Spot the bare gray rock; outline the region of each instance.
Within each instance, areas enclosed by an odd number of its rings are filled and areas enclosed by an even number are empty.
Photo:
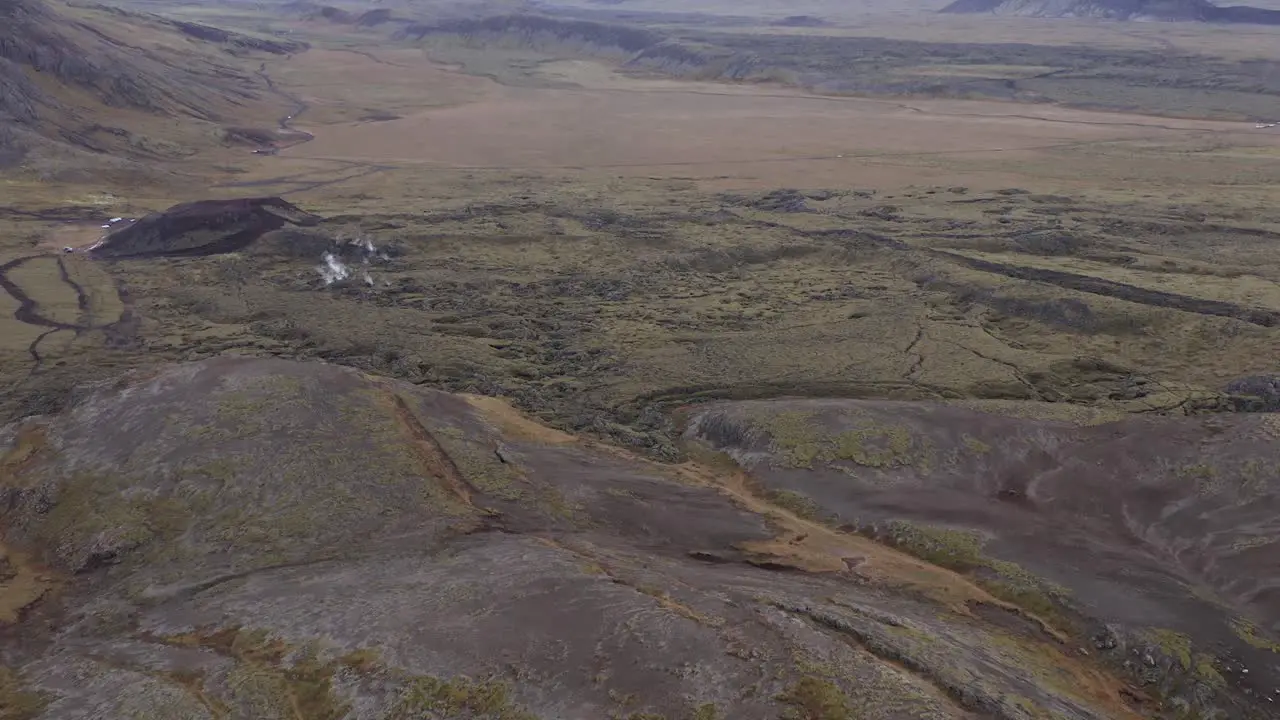
[[[60,415],[33,418],[0,431],[0,547],[11,569],[0,579],[0,611],[17,606],[0,659],[0,698],[34,718],[628,718],[1034,718],[1140,718],[1156,712],[1164,679],[1188,676],[1157,641],[1135,646],[1123,635],[1111,648],[1154,653],[1153,687],[1139,689],[1098,652],[1093,636],[1054,626],[1036,606],[998,598],[972,572],[954,572],[819,519],[853,512],[861,494],[869,509],[889,507],[873,492],[850,493],[862,479],[830,469],[820,443],[811,468],[787,467],[794,495],[781,494],[772,466],[793,461],[795,448],[776,424],[744,425],[735,413],[796,412],[787,404],[712,405],[697,413],[690,435],[743,456],[753,476],[711,455],[680,465],[661,464],[540,426],[495,400],[435,392],[330,365],[225,358],[154,370],[90,389]],[[975,437],[985,437],[982,422],[1005,435],[1013,465],[1069,429],[997,419],[957,410]],[[971,491],[956,485],[934,504],[934,520]],[[898,412],[927,421],[923,408],[870,404],[858,412]],[[817,510],[796,501],[801,492],[822,501]]]

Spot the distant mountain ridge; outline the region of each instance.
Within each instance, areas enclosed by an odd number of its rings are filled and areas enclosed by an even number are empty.
[[[1280,11],[1244,6],[1221,7],[1204,0],[956,0],[939,12],[956,14],[981,13],[1057,18],[1067,17],[1124,20],[1143,20],[1280,25]]]

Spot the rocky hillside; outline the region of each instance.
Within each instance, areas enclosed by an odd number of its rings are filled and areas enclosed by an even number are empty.
[[[453,19],[432,23],[409,24],[393,33],[396,38],[426,41],[457,41],[477,47],[494,46],[517,47],[556,56],[583,56],[607,59],[618,63],[625,69],[668,74],[710,80],[728,80],[759,79],[763,69],[757,56],[701,41],[691,41],[639,26],[527,14],[504,14],[475,19]]]
[[[878,718],[1272,718],[1280,664],[1275,630],[1276,530],[1275,422],[1264,416],[1139,421],[1085,428],[925,404],[830,401],[723,403],[688,409],[686,436],[696,462],[663,465],[535,425],[496,400],[427,390],[330,365],[222,358],[144,372],[82,391],[62,415],[27,419],[0,431],[0,706],[19,718],[419,718],[748,720]]]
[[[987,13],[1047,17],[1077,17],[1122,20],[1141,20],[1280,24],[1280,11],[1243,6],[1220,7],[1206,0],[957,0],[940,11],[946,13]]]
[[[413,24],[401,31],[398,36],[418,39],[438,35],[455,35],[469,41],[482,42],[514,36],[520,38],[523,45],[531,47],[575,47],[596,52],[612,51],[624,55],[634,54],[664,41],[664,36],[657,32],[627,25],[609,24],[585,20],[566,20],[537,15],[512,14],[473,19],[448,20],[433,24]]]
[[[278,197],[199,201],[181,204],[162,212],[149,215],[132,224],[110,233],[90,249],[92,256],[112,259],[169,256],[189,256],[233,252],[246,246],[266,233],[291,225],[313,225],[321,220]]]
[[[189,151],[169,138],[150,133],[149,123],[159,120],[185,119],[191,123],[227,121],[277,101],[243,56],[283,54],[302,49],[298,44],[253,38],[197,24],[177,22],[111,8],[58,5],[37,0],[1,0],[0,5],[0,128],[0,168],[31,164],[58,173],[57,159],[67,164],[106,155],[145,160],[174,159]]]

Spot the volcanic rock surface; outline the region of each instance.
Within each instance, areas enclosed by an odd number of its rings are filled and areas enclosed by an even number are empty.
[[[139,257],[207,255],[231,252],[241,249],[266,233],[289,225],[304,226],[317,224],[321,219],[279,198],[270,197],[227,200],[209,200],[181,204],[164,211],[141,218],[138,222],[112,232],[89,252],[94,256],[113,259]]]
[[[32,718],[681,718],[1141,718],[1180,708],[1243,718],[1272,718],[1267,692],[1276,687],[1275,564],[1264,560],[1276,539],[1275,424],[1266,416],[1131,422],[1085,429],[924,404],[835,401],[726,402],[689,410],[687,434],[697,462],[662,465],[537,425],[497,400],[432,391],[325,364],[223,358],[143,372],[84,390],[63,414],[29,419],[0,430],[0,626],[4,627],[0,701]],[[869,538],[877,527],[887,541],[936,565]],[[1193,457],[1215,472],[1178,469]]]

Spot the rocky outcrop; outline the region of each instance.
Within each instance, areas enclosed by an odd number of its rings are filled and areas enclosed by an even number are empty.
[[[316,224],[321,220],[278,197],[202,201],[180,204],[162,212],[146,216],[133,224],[112,232],[89,251],[92,256],[107,259],[172,256],[206,255],[233,252],[245,247],[264,234],[291,225],[307,226]]]
[[[1231,416],[1217,429],[1198,421],[1149,421],[1085,428],[922,404],[833,401],[726,403],[692,409],[687,416],[693,463],[658,464],[537,425],[495,399],[446,394],[323,364],[223,358],[136,374],[78,392],[66,411],[0,428],[0,624],[7,625],[0,698],[30,718],[153,717],[228,718],[678,718],[682,720],[881,717],[1024,719],[1046,710],[1061,717],[1134,720],[1181,708],[1185,714],[1267,719],[1275,681],[1273,566],[1261,561],[1274,538],[1276,480],[1269,464],[1246,486],[1176,469],[1192,456],[1224,471],[1266,449],[1264,416]],[[1190,569],[1207,582],[1181,584]]]
[[[1243,6],[1220,7],[1206,0],[957,0],[940,11],[946,13],[986,13],[1048,17],[1087,17],[1120,20],[1147,20],[1271,24],[1280,24],[1280,11]]]
[[[1240,410],[1251,412],[1280,412],[1280,376],[1272,375],[1259,375],[1240,378],[1234,380],[1227,384],[1225,391],[1233,400],[1233,404]]]

